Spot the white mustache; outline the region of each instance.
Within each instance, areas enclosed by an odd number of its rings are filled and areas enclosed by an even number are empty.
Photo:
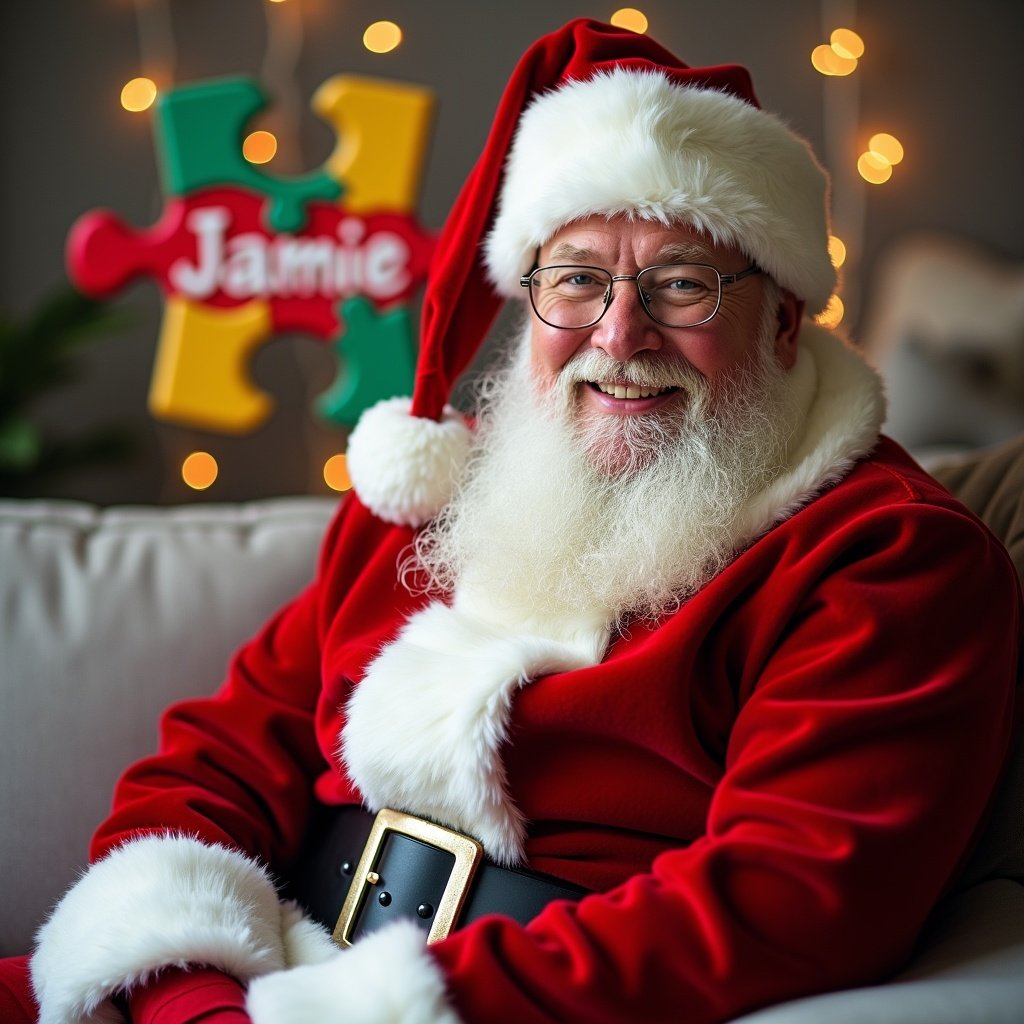
[[[569,390],[578,383],[604,381],[632,384],[639,387],[652,388],[676,387],[692,392],[700,392],[707,387],[707,379],[681,357],[644,352],[625,362],[614,359],[598,349],[588,349],[575,356],[563,367],[558,379],[563,390]]]

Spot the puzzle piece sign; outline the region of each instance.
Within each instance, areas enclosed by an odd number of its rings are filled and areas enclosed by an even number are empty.
[[[253,352],[279,331],[302,330],[331,343],[341,368],[333,387],[317,402],[321,414],[335,422],[352,425],[366,406],[411,389],[415,360],[408,300],[425,277],[435,240],[413,216],[433,104],[431,93],[419,87],[339,75],[320,86],[312,107],[334,127],[340,143],[322,169],[295,179],[269,176],[244,160],[241,147],[247,123],[266,103],[252,80],[234,77],[168,91],[158,102],[156,132],[166,207],[157,224],[138,230],[106,210],[87,213],[72,227],[67,246],[68,273],[78,288],[92,297],[109,297],[140,276],[155,279],[167,298],[150,393],[150,410],[159,418],[225,433],[251,432],[270,415],[274,403],[249,379],[248,368]]]

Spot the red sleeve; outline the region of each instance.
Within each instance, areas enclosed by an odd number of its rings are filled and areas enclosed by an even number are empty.
[[[126,999],[130,1020],[135,1024],[234,1024],[251,1024],[245,1009],[245,990],[238,981],[214,968],[198,968],[188,970],[173,968],[162,971],[151,981],[133,989]]]
[[[90,853],[94,861],[127,839],[149,831],[186,833],[206,842],[237,848],[275,864],[293,855],[301,840],[311,805],[313,779],[327,766],[315,740],[314,715],[321,684],[321,590],[327,558],[345,512],[344,506],[326,535],[316,582],[278,613],[233,657],[226,681],[215,696],[175,704],[162,715],[159,753],[131,765],[116,786],[111,814],[95,833]]]
[[[788,627],[778,634],[742,638],[765,656],[750,657],[738,686],[742,705],[730,737],[725,772],[711,805],[703,838],[657,857],[649,872],[575,904],[553,904],[524,929],[503,918],[482,919],[430,948],[456,1009],[468,1024],[630,1020],[706,1022],[726,1020],[764,1004],[877,979],[896,969],[908,955],[927,914],[955,874],[984,815],[1008,748],[1020,621],[1017,580],[1004,553],[975,522],[951,511],[919,506],[895,514],[879,513],[839,527],[815,556],[817,583],[799,592],[777,586]],[[778,579],[809,567],[778,565]]]

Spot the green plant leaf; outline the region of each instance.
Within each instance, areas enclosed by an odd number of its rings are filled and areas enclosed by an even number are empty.
[[[42,393],[72,378],[75,373],[74,356],[78,348],[88,341],[106,336],[127,326],[131,319],[120,311],[81,295],[69,287],[63,287],[50,293],[28,317],[19,322],[7,314],[0,315],[0,420],[11,415]]]
[[[127,326],[134,319],[122,311],[83,296],[66,284],[50,292],[34,310],[22,318],[0,310],[0,494],[31,494],[44,478],[87,466],[123,461],[134,451],[129,434],[121,428],[77,429],[70,438],[51,437],[48,430],[35,424],[29,410],[38,397],[78,375],[78,351],[90,341],[103,339]]]
[[[43,445],[42,432],[28,420],[21,418],[14,418],[0,423],[0,467],[6,470],[22,471],[38,462]]]

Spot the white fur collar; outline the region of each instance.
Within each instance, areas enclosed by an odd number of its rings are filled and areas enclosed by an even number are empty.
[[[806,321],[801,330],[798,361],[793,370],[798,396],[804,398],[807,409],[802,432],[790,450],[787,467],[768,487],[753,497],[738,522],[734,540],[737,551],[790,516],[831,485],[843,478],[876,445],[885,415],[885,402],[880,376],[838,334]]]
[[[523,861],[525,823],[508,792],[500,751],[507,734],[512,700],[517,689],[539,676],[598,664],[604,656],[610,633],[609,624],[580,610],[571,620],[509,621],[485,596],[457,592],[451,606],[437,600],[409,618],[401,632],[369,666],[348,705],[341,747],[348,771],[372,810],[387,806],[424,815],[479,838],[493,859],[509,865]],[[802,435],[795,441],[786,470],[750,502],[737,524],[734,539],[737,551],[789,516],[842,476],[875,445],[885,412],[880,379],[837,335],[805,323],[794,383],[807,411]]]

